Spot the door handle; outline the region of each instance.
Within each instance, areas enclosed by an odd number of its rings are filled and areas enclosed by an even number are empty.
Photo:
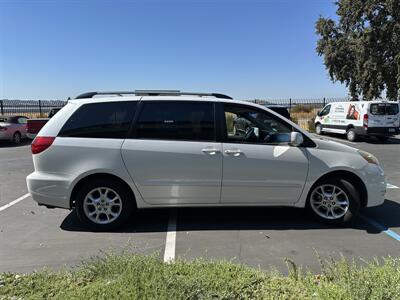
[[[232,154],[234,156],[238,156],[242,153],[244,153],[239,149],[228,149],[224,151],[225,153],[229,155]]]
[[[205,148],[201,150],[202,152],[210,155],[214,155],[218,153],[219,151],[219,149],[213,148]]]

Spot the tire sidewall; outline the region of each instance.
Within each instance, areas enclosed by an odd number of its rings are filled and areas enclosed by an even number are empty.
[[[15,144],[19,144],[21,143],[21,139],[22,137],[20,133],[19,132],[15,132],[13,135],[13,143]]]
[[[352,141],[350,142],[356,141],[357,137],[357,136],[354,129],[353,128],[349,129],[346,133],[346,136],[347,140]]]
[[[306,207],[309,213],[311,213],[314,218],[321,222],[334,225],[343,225],[353,222],[354,218],[358,213],[360,209],[360,197],[359,193],[352,183],[345,179],[339,179],[334,178],[325,180],[319,182],[312,187],[308,195]],[[311,195],[315,188],[319,186],[325,184],[330,184],[335,185],[342,189],[346,194],[349,200],[349,208],[345,215],[340,218],[332,220],[330,219],[326,219],[318,215],[313,209],[310,202]]]
[[[129,192],[126,187],[117,181],[113,180],[103,179],[98,180],[93,180],[89,181],[77,192],[76,197],[76,211],[79,219],[87,226],[94,231],[104,231],[113,230],[121,226],[129,220],[135,207],[134,200]],[[86,215],[84,211],[83,204],[85,198],[89,192],[98,187],[107,187],[112,189],[120,196],[122,204],[122,210],[118,218],[112,222],[108,224],[98,224],[91,221]]]
[[[322,125],[318,123],[319,124],[316,124],[315,128],[316,132],[318,135],[322,135]]]

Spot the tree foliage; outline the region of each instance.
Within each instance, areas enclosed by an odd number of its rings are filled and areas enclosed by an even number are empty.
[[[323,56],[325,65],[333,82],[338,81],[346,84],[352,97],[356,99],[361,95],[365,99],[370,100],[381,96],[385,90],[388,99],[395,100],[399,99],[400,91],[400,0],[336,0],[338,21],[321,17],[316,21],[316,31],[319,37],[316,48],[318,55]]]

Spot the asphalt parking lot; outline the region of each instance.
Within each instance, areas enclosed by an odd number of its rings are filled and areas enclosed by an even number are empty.
[[[98,255],[103,251],[123,249],[140,253],[156,253],[166,260],[176,258],[193,259],[198,257],[229,260],[265,269],[276,268],[282,271],[286,270],[285,258],[289,258],[298,264],[307,266],[314,270],[319,269],[316,253],[325,258],[343,255],[349,258],[361,257],[365,259],[390,255],[398,256],[400,252],[400,188],[400,165],[400,137],[393,138],[384,144],[371,140],[357,143],[349,143],[337,136],[327,137],[368,151],[376,155],[382,164],[390,184],[384,205],[364,210],[361,217],[349,228],[335,228],[320,224],[309,218],[302,209],[282,208],[238,208],[180,209],[176,210],[162,209],[145,210],[138,212],[134,220],[118,232],[100,233],[91,232],[80,225],[74,211],[55,209],[51,210],[38,206],[27,194],[25,178],[33,169],[29,142],[17,147],[4,143],[0,143],[0,271],[29,272],[43,267],[58,268],[64,265],[70,266],[75,265],[83,259]]]

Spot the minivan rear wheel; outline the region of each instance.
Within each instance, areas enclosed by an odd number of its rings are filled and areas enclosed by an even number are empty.
[[[316,184],[312,189],[309,195],[307,203],[307,207],[314,217],[320,221],[328,224],[341,225],[351,222],[358,213],[360,208],[360,196],[354,185],[349,180],[332,178],[321,181]]]
[[[92,229],[96,231],[104,231],[116,229],[127,222],[133,211],[134,207],[133,203],[134,199],[132,200],[129,192],[126,187],[117,181],[104,179],[92,180],[88,182],[77,192],[76,199],[77,202],[76,207],[78,218]]]

